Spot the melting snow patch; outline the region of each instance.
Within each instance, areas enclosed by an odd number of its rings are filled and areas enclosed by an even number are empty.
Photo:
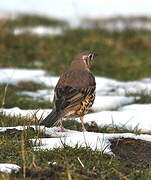
[[[94,103],[91,109],[95,112],[99,111],[108,110],[116,110],[120,107],[124,105],[126,105],[135,102],[138,97],[133,97],[117,96],[96,96]],[[25,91],[24,91],[19,94],[31,96],[33,99],[45,101],[51,101],[52,103],[54,95],[54,91],[51,89],[49,90],[39,90],[35,92]]]
[[[150,95],[151,93],[151,80],[150,78],[146,78],[139,81],[134,81],[124,82],[111,79],[102,77],[96,77],[96,85],[97,83],[96,90],[97,96],[108,95],[116,95],[120,96],[133,95]],[[31,81],[37,83],[42,83],[46,85],[46,86],[50,86],[55,87],[56,84],[59,78],[59,77],[48,76],[45,71],[41,70],[16,69],[10,68],[0,68],[0,84],[5,83],[12,84],[16,84],[20,82],[21,81]]]
[[[34,92],[30,91],[23,91],[18,94],[25,95],[32,97],[33,99],[47,101],[51,101],[52,103],[54,95],[54,91],[52,89],[48,90],[49,89],[45,89],[41,90],[38,90]]]
[[[93,113],[85,115],[84,120],[85,123],[89,123],[90,125],[93,121],[94,122],[99,126],[104,126],[104,125],[108,126],[112,126],[123,127],[128,129],[132,129],[136,128],[143,131],[150,131],[151,129],[151,122],[149,117],[151,117],[151,104],[145,105],[133,104],[135,105],[129,105],[119,109],[119,111],[105,111]],[[19,116],[28,117],[30,118],[35,117],[39,119],[42,119],[46,117],[46,116],[52,111],[47,109],[43,110],[42,109],[38,110],[23,110],[19,108],[11,108],[9,109],[0,109],[0,112],[2,112],[7,115],[14,116]],[[74,119],[78,121],[80,122],[79,118]]]
[[[0,108],[0,112],[3,113],[8,116],[19,116],[24,117],[31,118],[35,117],[39,119],[42,118],[44,118],[52,111],[48,109],[43,110],[39,109],[29,110],[23,110],[17,107],[12,108],[6,109]]]
[[[129,133],[112,134],[102,133],[84,132],[74,132],[70,133],[68,132],[62,136],[61,137],[62,133],[61,133],[60,137],[58,132],[57,132],[59,138],[42,138],[38,140],[32,139],[32,142],[38,145],[40,144],[40,146],[35,146],[35,150],[42,150],[58,148],[62,148],[66,145],[70,146],[71,147],[88,147],[92,149],[93,150],[99,150],[105,152],[103,153],[114,154],[111,152],[110,145],[111,145],[109,140],[111,139],[118,138],[131,138],[144,140],[149,141],[151,141],[151,135],[137,135]]]
[[[29,32],[35,34],[43,36],[51,34],[49,35],[57,35],[62,33],[61,28],[54,27],[56,28],[50,27],[38,26],[36,27],[30,27],[26,28],[28,27],[24,28],[17,28],[14,30],[14,34],[17,35],[18,35]]]
[[[10,173],[14,172],[17,173],[19,171],[20,167],[18,165],[6,163],[0,163],[0,172],[6,173]]]
[[[112,153],[110,147],[110,139],[119,138],[130,138],[139,139],[147,141],[151,141],[151,135],[146,135],[144,134],[138,135],[130,133],[110,133],[112,134],[107,133],[103,133],[85,132],[81,132],[65,129],[65,132],[60,132],[60,127],[46,128],[42,126],[18,126],[14,127],[0,127],[0,132],[3,132],[7,130],[8,128],[9,130],[12,129],[23,130],[30,127],[38,130],[50,136],[52,138],[45,138],[35,139],[31,139],[35,146],[34,149],[37,150],[42,150],[58,148],[63,148],[65,144],[71,147],[88,147],[92,149],[93,150],[97,150],[102,151],[105,153],[113,154]]]
[[[139,81],[134,81],[124,82],[111,79],[107,78],[100,77],[96,77],[96,85],[97,83],[96,89],[97,95],[116,95],[120,96],[133,95],[151,95],[151,80],[150,78],[146,79],[143,79]]]
[[[31,81],[36,83],[40,83],[46,85],[46,86],[50,86],[54,87],[56,84],[58,80],[58,77],[53,77],[47,76],[46,72],[42,70],[21,69],[5,68],[0,68],[0,84],[5,83],[16,85],[18,83],[22,81]]]
[[[132,97],[118,96],[96,96],[94,103],[91,109],[93,110],[91,111],[97,112],[107,110],[116,110],[120,107],[124,105],[132,103],[136,101],[136,97]]]
[[[146,95],[151,96],[151,79],[147,78],[137,81],[124,82],[102,77],[96,77],[96,98],[93,106],[92,107],[92,112],[98,112],[96,113],[89,114],[85,116],[85,122],[89,123],[93,121],[100,125],[110,125],[112,124],[116,126],[124,126],[127,128],[133,128],[137,127],[138,129],[147,130],[151,130],[151,122],[149,118],[151,115],[151,111],[150,104],[142,105],[132,105],[124,106],[135,102],[135,100],[139,98],[138,95],[143,96],[141,95]],[[50,86],[54,88],[58,80],[58,77],[52,77],[47,75],[45,71],[41,70],[14,69],[4,68],[0,68],[0,84],[5,83],[11,84],[15,84],[15,85],[21,81],[31,81],[37,83],[42,83],[46,85],[46,86]],[[0,109],[0,111],[7,115],[16,116],[24,116],[31,117],[36,116],[38,119],[47,117],[47,114],[51,112],[51,110],[24,110],[17,108],[13,108],[9,109]],[[50,90],[44,89],[46,90],[39,90],[35,92],[22,92],[22,93],[30,96],[37,99],[46,100],[53,100],[53,89],[50,88]],[[130,96],[128,95],[136,95],[134,96]],[[108,111],[113,110],[115,111]]]
[[[22,126],[6,127],[0,127],[0,133],[2,133],[8,130],[12,130],[14,129],[20,131],[21,131],[25,130],[29,128],[34,128],[32,129],[37,130],[44,133],[44,134],[55,137],[59,137],[62,136],[60,137],[66,136],[67,132],[69,134],[74,132],[76,131],[70,130],[65,129],[65,132],[60,132],[60,127],[57,127],[47,128],[43,126],[32,125],[30,126]]]
[[[121,127],[129,129],[133,129],[132,130],[136,128],[139,130],[144,131],[150,131],[151,129],[151,122],[149,117],[151,117],[151,110],[149,110],[149,108],[145,110],[146,109],[142,107],[142,110],[139,106],[139,110],[136,109],[136,112],[133,108],[131,111],[131,106],[133,106],[134,105],[129,105],[129,110],[128,108],[124,110],[124,106],[122,111],[122,108],[121,111],[106,111],[90,114],[85,115],[84,120],[85,124],[86,122],[89,123],[94,122],[99,126],[105,126],[103,125],[110,126]],[[80,122],[78,118],[77,120]]]

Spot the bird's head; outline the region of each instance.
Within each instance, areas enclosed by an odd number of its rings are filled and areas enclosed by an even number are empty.
[[[93,60],[97,55],[96,53],[89,51],[84,51],[80,52],[80,53],[76,55],[75,60],[76,61],[79,63],[79,66],[83,64],[86,68],[90,68],[91,64],[92,64]]]

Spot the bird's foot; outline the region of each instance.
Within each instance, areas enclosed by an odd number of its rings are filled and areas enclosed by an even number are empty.
[[[86,132],[88,131],[84,128],[86,127],[82,128],[83,133],[84,132]]]
[[[59,130],[57,131],[60,132],[66,132],[66,129],[65,131],[64,127],[61,126]]]

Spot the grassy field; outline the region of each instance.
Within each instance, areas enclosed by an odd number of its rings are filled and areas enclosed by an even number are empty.
[[[95,23],[92,28],[87,29],[81,26],[73,29],[69,28],[69,24],[63,21],[52,19],[46,17],[31,15],[23,15],[14,20],[6,19],[0,19],[0,67],[30,68],[43,69],[49,73],[55,75],[60,75],[69,65],[74,55],[79,51],[87,49],[94,50],[101,55],[96,60],[92,69],[96,75],[104,76],[114,78],[121,80],[134,80],[151,76],[151,63],[150,59],[151,45],[151,31],[140,29],[132,29],[128,28],[122,31],[108,31],[103,28],[99,27]],[[66,179],[70,180],[74,179],[83,180],[89,179],[116,180],[120,179],[123,180],[151,180],[151,143],[140,140],[126,139],[115,139],[111,141],[111,148],[116,156],[107,155],[99,151],[93,151],[89,148],[72,148],[64,145],[64,149],[59,149],[40,151],[33,151],[34,144],[29,139],[34,138],[38,139],[42,137],[47,137],[46,135],[30,127],[32,125],[38,125],[39,121],[35,118],[9,117],[0,112],[0,127],[24,125],[30,126],[27,130],[18,131],[14,129],[4,132],[0,132],[0,163],[14,163],[22,167],[19,173],[10,175],[0,173],[0,179],[57,179]],[[33,98],[20,94],[23,90],[36,92],[36,90],[48,88],[48,87],[31,82],[22,82],[17,85],[0,84],[0,107],[10,108],[16,106],[25,109],[52,108],[52,104],[50,102],[32,99]],[[40,25],[47,27],[58,27],[63,30],[61,35],[50,35],[38,36],[29,32],[18,35],[13,35],[14,28],[35,27]],[[123,127],[107,126],[99,127],[95,124],[90,125],[86,124],[87,131],[110,133],[118,133],[127,132],[140,134],[140,130],[136,128],[134,129],[127,129]],[[75,121],[67,121],[63,122],[66,128],[77,130],[81,131],[81,125]],[[144,97],[144,103],[150,101]]]
[[[0,25],[0,67],[16,67],[37,68],[41,68],[46,69],[49,73],[57,75],[65,71],[65,70],[69,65],[75,54],[83,50],[94,50],[100,55],[95,61],[94,65],[92,69],[95,74],[108,77],[115,78],[122,80],[134,80],[142,78],[151,75],[150,67],[151,67],[150,55],[151,39],[151,33],[149,30],[139,29],[133,29],[127,28],[122,31],[108,31],[102,28],[95,25],[88,29],[85,29],[83,26],[71,29],[67,23],[52,19],[49,20],[48,18],[31,16],[28,17],[24,15],[15,20],[1,20]],[[38,36],[33,34],[29,32],[18,35],[14,35],[13,30],[16,28],[24,28],[26,24],[27,27],[34,27],[40,25],[48,27],[54,27],[54,25],[60,28],[63,33],[59,35],[52,35]]]
[[[115,139],[111,141],[111,147],[112,151],[117,155],[115,156],[111,156],[99,151],[92,151],[89,147],[85,148],[72,148],[65,145],[63,149],[46,150],[34,151],[33,148],[36,145],[31,143],[30,139],[34,138],[38,139],[42,137],[50,137],[32,128],[28,125],[36,124],[38,125],[37,119],[33,119],[17,117],[9,117],[2,114],[1,113],[0,118],[1,126],[6,126],[25,125],[29,126],[26,130],[18,130],[18,131],[14,129],[5,131],[0,133],[0,163],[14,163],[21,166],[22,168],[20,172],[16,174],[15,173],[10,176],[1,173],[0,176],[3,179],[7,178],[10,179],[23,179],[23,177],[31,179],[37,178],[40,179],[89,179],[136,179],[149,180],[151,177],[150,169],[151,153],[150,151],[151,143],[140,140],[126,139]],[[90,131],[113,133],[120,132],[130,132],[139,134],[139,130],[128,130],[123,128],[113,127],[98,127],[94,125],[89,126],[85,125],[89,132]],[[64,125],[67,128],[78,130],[81,130],[81,125],[74,121],[65,121]]]

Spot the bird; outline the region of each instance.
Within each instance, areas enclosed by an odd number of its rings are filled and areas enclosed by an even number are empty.
[[[76,55],[67,71],[63,74],[60,77],[54,90],[54,101],[53,99],[54,106],[51,112],[40,124],[40,125],[44,125],[46,127],[50,127],[59,122],[61,125],[62,132],[64,129],[62,125],[62,119],[68,117],[79,117],[81,121],[82,129],[84,131],[86,131],[83,120],[85,115],[89,110],[93,104],[95,97],[96,92],[95,94],[96,85],[95,78],[91,71],[90,70],[93,60],[97,55],[95,52],[89,51],[82,51]]]

